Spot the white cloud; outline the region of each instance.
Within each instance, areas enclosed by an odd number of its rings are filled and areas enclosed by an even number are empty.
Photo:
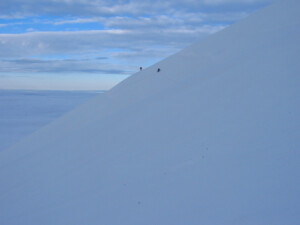
[[[230,4],[267,4],[275,0],[189,0],[185,1],[177,0],[167,0],[163,1],[155,0],[145,0],[141,1],[135,0],[132,1],[98,0],[91,1],[87,0],[25,0],[27,1],[19,0],[11,0],[9,1],[2,1],[0,4],[0,14],[2,18],[17,17],[29,15],[58,15],[63,16],[67,15],[76,16],[95,16],[118,15],[142,15],[146,14],[157,15],[174,10],[177,11],[198,11],[203,9],[206,5],[214,6]]]
[[[207,4],[211,5],[224,4],[235,3],[242,4],[246,4],[263,3],[267,3],[272,1],[274,0],[203,0],[204,3]]]
[[[0,71],[5,72],[11,71],[16,72],[26,71],[31,72],[68,71],[95,72],[128,74],[134,71],[136,66],[141,63],[141,59],[147,59],[151,63],[175,52],[198,39],[223,28],[223,26],[212,26],[204,25],[197,28],[193,27],[185,26],[182,21],[174,21],[166,17],[162,16],[163,20],[155,19],[142,19],[139,26],[135,26],[139,23],[139,19],[130,19],[123,24],[121,19],[116,18],[112,20],[108,19],[104,19],[104,23],[120,27],[124,26],[128,28],[101,30],[66,32],[32,32],[20,34],[0,34]],[[94,58],[105,57],[107,62],[105,65],[96,60],[81,60],[84,55],[94,55]],[[57,59],[55,60],[33,60],[47,57]],[[58,59],[68,57],[73,60],[58,60]],[[125,64],[121,62],[125,60],[129,66],[119,66]],[[123,56],[129,56],[131,60],[130,64],[127,58]],[[80,60],[74,60],[79,58]]]
[[[56,25],[72,24],[90,23],[99,22],[102,20],[99,18],[74,18],[76,19],[63,20],[57,21],[52,24]]]
[[[130,74],[135,71],[137,66],[145,63],[149,65],[183,48],[199,39],[222,29],[229,24],[246,16],[249,12],[243,8],[222,8],[222,5],[231,4],[262,4],[273,0],[168,0],[164,1],[152,0],[137,1],[87,0],[12,0],[0,2],[0,17],[6,19],[25,17],[29,15],[48,15],[45,20],[37,18],[31,24],[27,24],[27,33],[15,34],[0,34],[0,72],[86,72]],[[68,26],[87,26],[92,23],[98,23],[102,30],[67,31]],[[52,32],[38,32],[39,27],[46,27],[51,25],[56,28],[67,27],[64,31]],[[0,27],[17,25],[17,22],[12,22],[8,24],[1,24]],[[90,58],[85,61],[84,57]],[[18,25],[23,25],[20,21]]]

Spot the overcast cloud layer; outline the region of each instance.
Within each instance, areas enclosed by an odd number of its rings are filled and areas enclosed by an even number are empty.
[[[153,63],[212,33],[216,32],[233,23],[243,18],[252,12],[274,1],[275,0],[190,0],[182,1],[176,0],[166,1],[150,0],[138,1],[112,0],[108,1],[97,0],[93,1],[85,0],[11,0],[0,2],[0,72],[6,73],[23,72],[31,73],[50,72],[60,73],[69,72],[78,72],[106,74],[131,74],[136,71],[139,66],[148,66]]]

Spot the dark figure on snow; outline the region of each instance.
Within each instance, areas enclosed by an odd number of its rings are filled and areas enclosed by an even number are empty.
[[[142,71],[142,69],[144,68],[140,67],[140,71]]]
[[[160,68],[159,69],[158,67],[157,72],[160,72]]]

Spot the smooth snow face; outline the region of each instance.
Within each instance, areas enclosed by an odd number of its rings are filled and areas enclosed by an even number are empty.
[[[253,15],[241,22],[198,43],[131,77],[107,93],[98,97],[41,130],[12,148],[0,153],[0,224],[114,224],[148,225],[159,224],[185,225],[212,224],[247,224],[297,225],[300,220],[300,173],[300,133],[300,105],[300,81],[299,72],[300,44],[300,3],[295,0],[283,0]],[[157,74],[157,67],[162,70]]]
[[[12,90],[0,90],[0,151],[4,150],[21,139],[34,132],[65,113],[73,109],[80,104],[81,104],[99,93],[94,92],[68,91],[44,91]]]

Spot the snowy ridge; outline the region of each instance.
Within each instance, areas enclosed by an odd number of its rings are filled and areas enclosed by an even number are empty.
[[[92,100],[7,150],[0,153],[0,224],[28,224],[32,225],[63,224],[153,225],[246,224],[298,224],[300,212],[299,192],[300,186],[300,139],[299,135],[300,95],[300,66],[298,62],[300,57],[300,2],[295,0],[285,0],[278,2],[234,25],[193,45],[147,69],[134,75],[106,93]],[[157,73],[157,68],[161,68],[161,72]]]

